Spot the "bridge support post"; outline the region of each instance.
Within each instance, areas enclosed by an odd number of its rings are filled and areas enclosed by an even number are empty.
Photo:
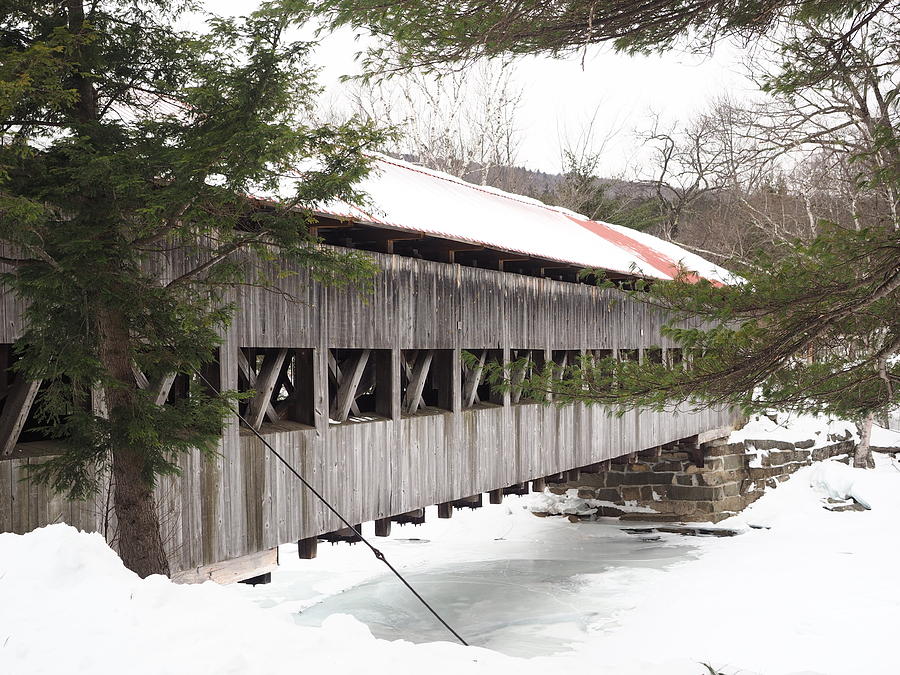
[[[385,518],[383,519],[379,519],[375,521],[375,535],[378,537],[386,537],[390,536],[391,530],[391,518]]]
[[[450,502],[445,502],[437,505],[438,507],[438,518],[444,519],[448,519],[452,517],[453,513],[453,504]]]
[[[492,504],[502,504],[504,493],[503,489],[498,489],[489,491],[489,502]]]
[[[298,540],[298,557],[301,559],[314,559],[317,555],[317,544],[318,540],[317,537],[311,537],[309,538]]]
[[[539,478],[532,481],[532,492],[539,493],[543,493],[546,488],[546,482],[544,478]]]

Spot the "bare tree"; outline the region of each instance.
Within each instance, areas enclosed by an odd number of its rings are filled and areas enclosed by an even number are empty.
[[[852,27],[839,18],[814,24],[798,21],[775,39],[778,49],[762,48],[749,59],[748,66],[767,97],[744,106],[721,100],[679,128],[660,130],[659,124],[644,136],[655,152],[654,181],[659,202],[667,213],[663,234],[693,247],[727,256],[745,256],[762,250],[771,256],[794,250],[796,241],[810,242],[832,228],[861,232],[879,230],[895,234],[900,228],[900,134],[900,14],[888,7],[881,16]],[[809,357],[842,355],[849,362],[871,364],[891,400],[897,380],[889,365],[900,346],[893,323],[858,332],[849,342],[846,334],[823,332],[809,343]],[[855,459],[857,467],[872,464],[868,444],[874,412],[859,420],[860,441]],[[865,256],[846,268],[849,283],[870,273]]]
[[[503,169],[515,165],[520,139],[516,121],[523,90],[515,85],[513,63],[508,60],[495,60],[441,75],[415,71],[377,82],[359,83],[349,92],[351,107],[356,114],[393,127],[398,131],[396,141],[384,148],[385,152],[412,158],[424,165],[482,185],[503,183]]]

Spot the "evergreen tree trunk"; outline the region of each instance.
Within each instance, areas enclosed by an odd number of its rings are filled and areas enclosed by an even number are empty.
[[[146,459],[137,447],[126,447],[121,441],[112,451],[112,478],[114,482],[114,507],[117,520],[118,550],[124,564],[143,578],[152,574],[169,575],[169,567],[160,532],[159,515],[157,510],[151,482],[152,476],[145,468]],[[99,313],[100,359],[115,383],[106,387],[107,404],[113,425],[127,423],[127,417],[132,406],[136,386],[128,346],[128,334],[121,316],[114,311],[104,309]]]
[[[857,424],[857,427],[860,435],[860,439],[855,449],[853,466],[857,468],[874,468],[874,462],[871,451],[871,435],[874,419],[874,413],[869,413],[862,422]]]
[[[143,459],[138,452],[128,449],[113,450],[112,472],[114,483],[114,504],[117,520],[118,552],[125,565],[143,578],[153,574],[169,575],[170,570],[160,534],[159,519],[152,488],[143,474]]]

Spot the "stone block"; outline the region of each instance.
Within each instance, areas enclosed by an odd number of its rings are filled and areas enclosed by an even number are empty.
[[[698,475],[698,485],[715,486],[738,480],[744,477],[744,472],[732,471],[707,471]]]
[[[567,487],[563,485],[551,485],[546,488],[551,493],[557,495],[565,495],[567,491]]]
[[[674,514],[683,517],[697,512],[697,502],[690,501],[684,500],[686,501],[674,501],[670,502],[672,505],[672,510]]]
[[[736,481],[723,484],[721,487],[723,490],[725,497],[732,497],[741,495],[741,482]]]
[[[653,498],[654,490],[653,486],[647,485],[641,487],[641,499],[646,502],[650,502],[654,501]]]
[[[594,498],[603,501],[616,502],[620,502],[622,499],[621,493],[619,489],[612,487],[607,487],[603,488],[598,488],[594,490],[595,496]]]
[[[681,461],[690,459],[690,455],[686,452],[675,451],[677,452],[667,452],[661,453],[660,458],[661,461]]]
[[[719,457],[734,454],[745,454],[745,447],[743,443],[724,443],[721,445],[716,445],[704,446],[704,455],[707,457]]]
[[[685,474],[676,474],[674,478],[674,485],[685,486],[693,486],[699,484],[697,477],[695,475]]]
[[[638,486],[622,486],[621,490],[621,495],[624,501],[638,501],[642,498],[641,495],[641,488]]]
[[[680,472],[685,470],[686,466],[686,461],[664,461],[656,463],[653,469],[654,471],[663,472]]]
[[[736,495],[713,500],[705,500],[697,502],[697,510],[704,513],[717,513],[722,511],[739,512],[744,506],[744,496]]]
[[[605,480],[604,487],[616,487],[627,484],[626,473],[615,471],[610,471],[605,473]]]
[[[713,500],[719,500],[725,498],[725,493],[723,487],[719,486],[687,486],[673,485],[669,487],[668,494],[670,499],[696,500],[700,501]]]
[[[648,472],[652,469],[651,465],[645,462],[636,462],[627,466],[627,472]]]
[[[793,461],[793,450],[789,451],[781,450],[772,450],[767,453],[762,455],[762,460],[761,462],[763,466],[781,466],[790,462]]]
[[[725,470],[737,470],[746,468],[748,461],[748,455],[729,455],[722,458],[722,468]]]
[[[668,485],[655,485],[651,487],[651,494],[650,498],[652,502],[657,500],[653,497],[654,493],[658,499],[666,499],[668,492]]]
[[[595,499],[596,495],[595,490],[588,488],[582,488],[584,487],[578,489],[577,496],[581,499]]]
[[[813,450],[811,454],[813,461],[820,461],[838,455],[852,453],[854,446],[853,441],[844,441],[842,442],[838,442]]]
[[[570,487],[583,487],[590,488],[603,487],[606,485],[605,478],[605,473],[590,474],[583,474],[578,478],[577,483],[566,483]]]
[[[753,479],[768,479],[783,473],[783,467],[763,467],[757,468],[755,467],[747,469],[747,475]]]
[[[744,509],[748,505],[754,502],[758,499],[764,495],[763,491],[757,490],[758,491],[749,492],[743,495],[744,501]]]
[[[810,439],[803,441],[795,442],[795,447],[801,449],[810,449],[815,445],[816,441],[812,439]]]
[[[622,476],[622,484],[631,485],[664,485],[671,484],[676,473],[670,472],[665,473],[659,472],[648,472],[646,473],[627,473]]]
[[[711,458],[707,457],[704,462],[704,468],[711,471],[720,471],[725,469],[724,460],[722,457]]]
[[[626,513],[619,518],[623,521],[632,522],[677,522],[682,519],[678,515],[669,513]]]
[[[660,455],[662,451],[661,447],[657,446],[658,447],[649,448],[638,452],[638,458],[643,461],[654,462],[658,461]]]
[[[794,443],[770,439],[748,439],[745,443],[747,448],[761,450],[794,450]]]

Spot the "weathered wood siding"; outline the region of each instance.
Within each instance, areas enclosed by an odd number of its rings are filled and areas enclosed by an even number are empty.
[[[670,345],[660,334],[664,313],[613,290],[374,253],[381,268],[372,295],[320,286],[302,273],[284,280],[283,289],[298,301],[251,287],[236,291],[238,311],[221,350],[222,388],[238,388],[238,350],[243,347],[314,348],[316,425],[309,427],[288,423],[262,427],[267,440],[353,522],[365,522],[572,469],[729,425],[733,418],[731,411],[633,412],[614,418],[601,408],[576,405],[563,408],[529,403],[476,408],[335,425],[328,422],[327,355],[328,348],[391,349],[397,382],[400,349],[451,349],[455,360],[466,349],[532,350],[636,349]],[[339,529],[340,523],[305,490],[254,436],[232,419],[225,428],[218,457],[204,458],[195,453],[183,458],[183,475],[161,481],[158,491],[164,534],[175,570],[189,569],[269,549],[275,545]],[[87,529],[101,529],[107,510],[103,495],[89,504],[72,504],[20,479],[26,464],[40,459],[0,460],[0,530],[22,532],[60,519]],[[0,304],[0,342],[11,342],[21,333],[21,302],[7,295]]]

